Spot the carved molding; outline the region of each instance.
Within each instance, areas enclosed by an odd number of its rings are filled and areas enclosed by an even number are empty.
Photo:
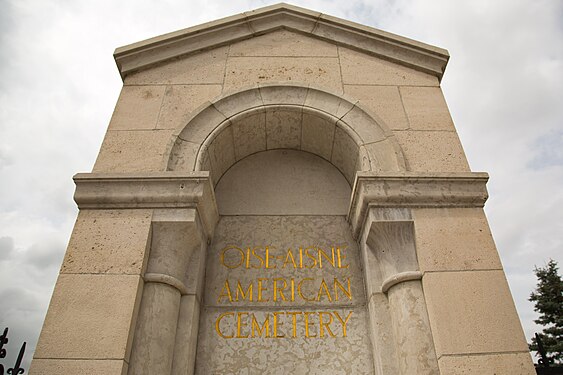
[[[407,281],[418,280],[422,279],[422,272],[418,271],[408,271],[406,272],[402,272],[392,276],[386,279],[382,284],[381,288],[383,293],[387,293],[389,289],[396,285]]]
[[[218,213],[214,193],[208,172],[203,171],[199,172],[168,172],[125,174],[79,173],[73,177],[76,187],[74,199],[80,209],[125,209],[148,208],[191,208],[196,209],[207,234],[211,235],[218,219]]]
[[[157,273],[146,273],[143,278],[146,282],[150,282],[166,284],[175,288],[183,295],[187,295],[188,291],[187,287],[181,281],[174,277],[168,275]]]
[[[445,173],[404,172],[384,175],[371,172],[358,172],[354,184],[348,217],[352,227],[352,233],[357,239],[364,224],[369,207],[479,207],[483,207],[488,196],[486,185],[488,178],[488,174],[483,172]]]
[[[125,78],[128,74],[177,57],[192,54],[226,45],[283,28],[383,58],[436,76],[441,80],[449,57],[447,50],[359,24],[287,4],[281,3],[210,22],[118,48],[113,54],[122,78]]]

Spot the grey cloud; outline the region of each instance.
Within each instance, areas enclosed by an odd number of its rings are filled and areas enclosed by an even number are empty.
[[[3,307],[0,312],[0,329],[9,328],[8,336],[9,342],[6,347],[7,351],[7,356],[2,361],[6,368],[13,366],[15,362],[21,346],[23,342],[27,342],[26,352],[23,363],[24,368],[28,370],[38,337],[39,333],[37,327],[41,326],[44,316],[42,309],[37,310],[36,306],[40,305],[40,301],[32,294],[28,292],[24,287],[18,288],[11,288],[0,291],[0,299],[3,303]]]
[[[554,166],[563,166],[563,123],[562,126],[562,130],[556,130],[540,136],[534,143],[534,147],[536,151],[533,160],[529,163],[528,167],[534,169],[541,169]]]
[[[38,269],[43,270],[50,267],[58,267],[61,262],[61,254],[63,254],[65,249],[65,245],[57,239],[48,239],[34,244],[26,251],[25,256],[26,263],[34,266]]]
[[[0,261],[10,259],[12,254],[14,250],[14,242],[13,238],[9,237],[0,237]]]

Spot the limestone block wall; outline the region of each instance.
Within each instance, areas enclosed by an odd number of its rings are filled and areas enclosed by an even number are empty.
[[[418,261],[424,275],[422,279],[440,369],[443,374],[466,373],[486,373],[491,370],[503,374],[526,374],[534,372],[528,349],[495,245],[482,208],[441,208],[437,209],[413,209]]]
[[[469,171],[468,165],[440,88],[438,78],[429,74],[321,40],[286,30],[280,30],[244,41],[186,57],[126,76],[123,88],[93,171],[98,172],[118,172],[161,171],[166,169],[165,158],[175,134],[185,127],[190,119],[205,103],[235,90],[249,89],[261,84],[267,85],[283,83],[306,87],[310,86],[339,95],[346,95],[353,103],[357,103],[383,122],[392,132],[404,154],[407,171]]]
[[[482,207],[486,198],[486,175],[471,173],[436,75],[358,50],[351,44],[331,42],[331,32],[318,22],[314,37],[295,26],[292,32],[284,27],[240,41],[193,53],[124,74],[124,84],[90,179],[78,176],[77,201],[81,209],[70,241],[32,365],[30,374],[130,374],[157,373],[186,374],[194,370],[206,248],[211,243],[218,212],[213,190],[224,173],[246,157],[260,151],[282,148],[311,152],[327,160],[344,175],[352,190],[347,221],[361,253],[375,373],[428,374],[533,374],[533,367],[505,277]],[[164,259],[170,248],[174,249],[176,262]],[[238,203],[231,206],[231,213],[241,209]],[[395,253],[382,255],[390,245]],[[398,212],[397,217],[387,217],[387,212]],[[195,262],[187,255],[198,253]],[[164,325],[158,319],[169,316]],[[252,188],[244,193],[253,197]]]
[[[55,288],[30,370],[30,374],[127,374],[131,345],[143,287],[142,275],[145,269],[151,235],[150,231],[152,210],[80,210]]]

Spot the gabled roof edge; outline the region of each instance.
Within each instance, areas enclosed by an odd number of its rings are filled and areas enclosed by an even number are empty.
[[[226,45],[283,28],[331,42],[369,54],[437,76],[441,81],[449,56],[447,50],[403,37],[374,28],[291,5],[282,3],[224,18],[117,48],[113,54],[122,78],[133,72],[158,64],[173,58],[192,54]]]

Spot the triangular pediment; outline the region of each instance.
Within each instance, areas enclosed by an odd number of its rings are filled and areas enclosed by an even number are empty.
[[[280,3],[174,32],[115,49],[114,56],[122,77],[134,72],[142,70],[178,57],[192,55],[204,51],[242,41],[283,29],[341,46],[349,48],[433,75],[441,79],[449,57],[446,50],[370,27],[291,5]]]

